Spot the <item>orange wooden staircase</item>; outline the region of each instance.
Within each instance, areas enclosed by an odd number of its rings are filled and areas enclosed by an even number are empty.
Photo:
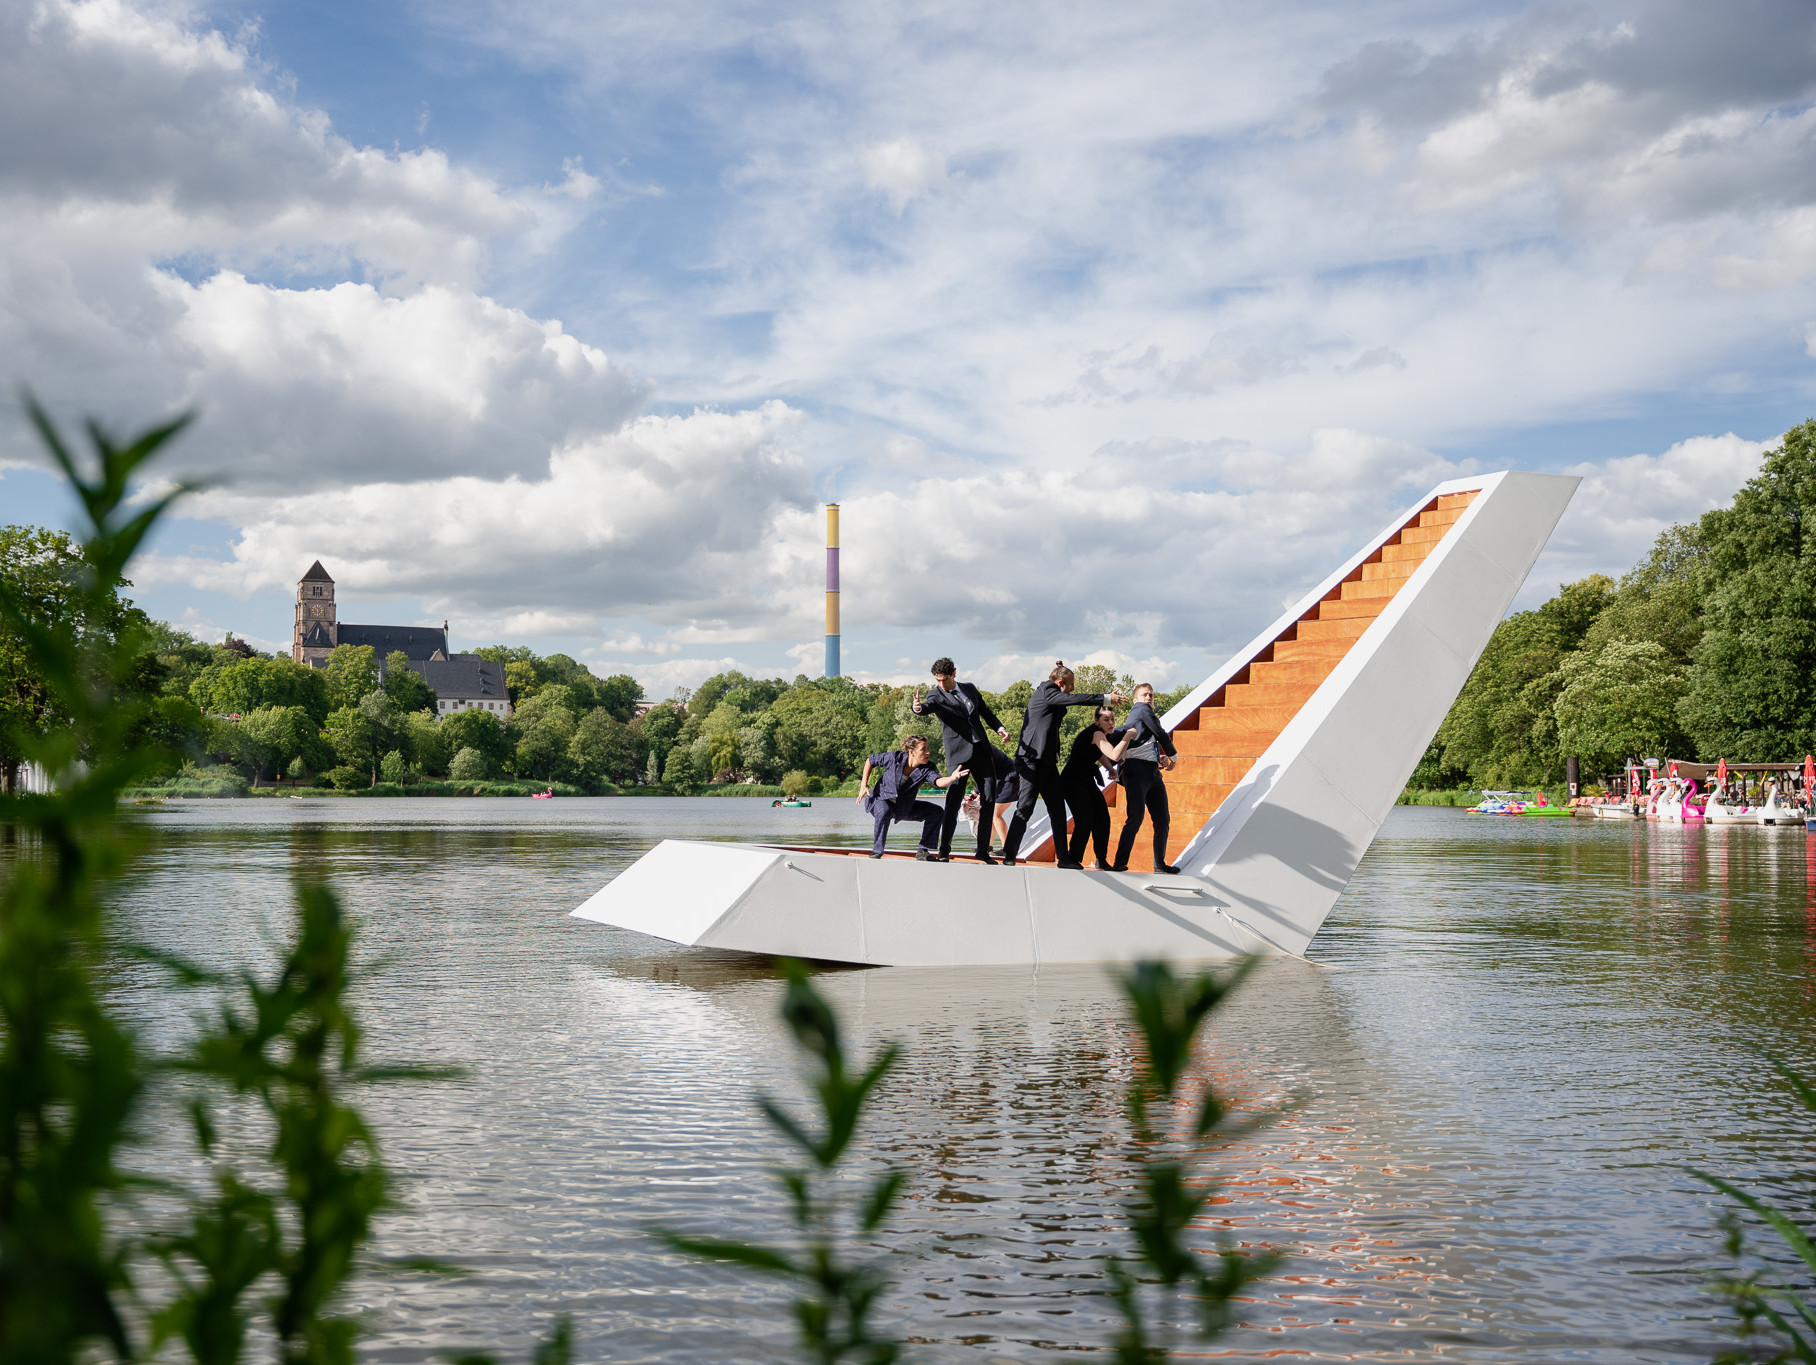
[[[1317,604],[1256,653],[1193,713],[1171,730],[1178,756],[1177,766],[1165,775],[1171,820],[1166,858],[1174,860],[1407,581],[1478,493],[1472,490],[1438,496],[1426,505]],[[1151,867],[1152,836],[1145,827],[1138,832],[1130,867]],[[1111,850],[1113,855],[1126,817],[1126,803],[1113,791]],[[1050,842],[1039,853],[1044,858],[1052,857]]]

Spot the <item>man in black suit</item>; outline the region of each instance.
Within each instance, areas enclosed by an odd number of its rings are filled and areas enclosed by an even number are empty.
[[[941,657],[930,667],[937,686],[924,697],[917,689],[911,706],[916,715],[930,712],[939,718],[943,728],[943,747],[950,772],[966,767],[977,781],[980,798],[977,852],[978,861],[995,864],[991,855],[992,823],[998,780],[1007,773],[1007,758],[986,738],[986,725],[1006,741],[1009,734],[973,684],[957,680],[956,666],[950,658]],[[946,789],[946,801],[938,851],[939,860],[949,861],[951,846],[968,782],[962,778]]]

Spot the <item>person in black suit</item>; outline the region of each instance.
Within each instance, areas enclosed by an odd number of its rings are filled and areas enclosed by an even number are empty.
[[[974,684],[958,682],[956,664],[947,656],[933,662],[931,669],[937,686],[924,697],[917,689],[911,707],[916,715],[932,712],[942,723],[944,752],[950,770],[966,767],[977,782],[982,812],[994,810],[998,783],[1008,770],[1007,758],[986,739],[985,726],[1006,741],[1008,733]],[[968,784],[963,777],[948,788],[937,857],[944,862],[950,859],[951,846]],[[976,857],[980,862],[995,864],[990,852],[993,825],[986,817],[979,822]]]
[[[1047,679],[1033,690],[1014,761],[1022,789],[1005,839],[1003,863],[1013,867],[1036,800],[1042,800],[1049,818],[1057,861],[1062,868],[1079,866],[1067,859],[1065,810],[1058,760],[1060,724],[1065,707],[1084,705],[1096,707],[1120,704],[1126,699],[1116,692],[1109,694],[1076,694],[1074,673],[1059,660]]]
[[[1166,846],[1170,828],[1170,815],[1165,784],[1160,773],[1175,766],[1175,745],[1152,710],[1153,687],[1143,683],[1134,689],[1134,704],[1125,723],[1130,743],[1120,766],[1120,782],[1126,798],[1126,815],[1112,870],[1125,871],[1145,814],[1152,823],[1155,872],[1177,874],[1180,870],[1166,861]]]

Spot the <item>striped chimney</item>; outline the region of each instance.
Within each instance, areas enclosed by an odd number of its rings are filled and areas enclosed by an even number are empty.
[[[827,553],[825,661],[825,677],[832,678],[840,676],[839,537],[839,504],[826,504],[827,532]]]

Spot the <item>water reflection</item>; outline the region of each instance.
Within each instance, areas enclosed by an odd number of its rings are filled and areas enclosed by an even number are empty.
[[[1678,1170],[1688,1160],[1763,1182],[1791,1180],[1806,1149],[1754,1048],[1814,1064],[1810,970],[1816,959],[1816,861],[1805,835],[1737,826],[1716,829],[1481,819],[1446,810],[1397,810],[1311,952],[1330,972],[1283,960],[1258,974],[1220,1022],[1204,1064],[1220,1083],[1258,1103],[1301,1089],[1313,1098],[1284,1123],[1216,1157],[1232,1179],[1215,1217],[1244,1240],[1294,1247],[1288,1271],[1255,1292],[1222,1355],[1359,1360],[1705,1360],[1722,1327],[1697,1277],[1716,1252],[1712,1200]],[[784,815],[756,802],[332,802],[199,804],[148,816],[155,847],[131,888],[127,915],[142,937],[222,964],[261,960],[298,870],[331,875],[368,923],[363,952],[388,964],[362,1001],[380,1052],[468,1066],[464,1082],[384,1092],[375,1109],[414,1211],[389,1225],[389,1250],[433,1254],[473,1268],[472,1279],[370,1285],[378,1358],[415,1361],[467,1346],[522,1352],[558,1310],[577,1314],[584,1360],[782,1359],[788,1334],[772,1293],[656,1250],[644,1232],[656,1220],[733,1235],[767,1236],[784,1218],[764,1172],[779,1154],[747,1103],[753,1088],[789,1092],[789,1057],[771,1017],[778,988],[765,962],[688,952],[565,914],[664,833],[863,843],[865,822],[848,801]],[[1111,1330],[1099,1269],[1119,1241],[1121,1093],[1132,1045],[1101,970],[1068,968],[834,971],[820,978],[862,1037],[902,1039],[908,1056],[886,1098],[868,1151],[920,1173],[889,1246],[903,1278],[890,1310],[928,1359],[1032,1360],[1053,1347],[1101,1346]],[[128,975],[125,998],[167,1036],[186,1013]]]

